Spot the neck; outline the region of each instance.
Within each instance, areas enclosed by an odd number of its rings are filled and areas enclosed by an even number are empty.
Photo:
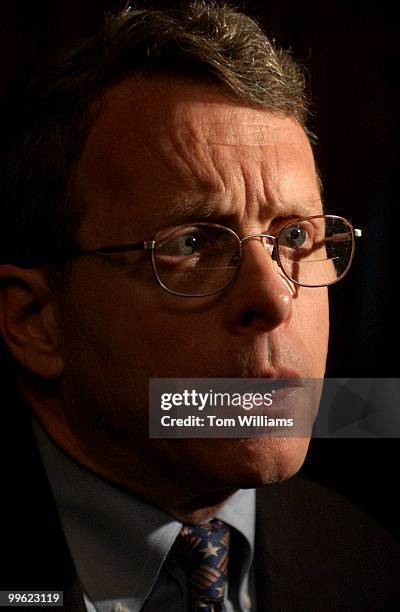
[[[237,487],[217,486],[214,481],[207,482],[201,474],[195,475],[192,469],[185,470],[183,465],[172,467],[155,446],[150,453],[145,440],[142,448],[137,445],[134,449],[131,441],[119,437],[112,440],[108,437],[103,440],[98,428],[88,444],[73,432],[62,410],[57,409],[51,402],[37,401],[35,397],[29,394],[29,399],[23,391],[21,393],[32,409],[44,429],[58,446],[80,465],[116,485],[122,487],[185,524],[201,523],[210,519],[237,490]]]
[[[173,472],[164,464],[161,468],[159,463],[148,458],[144,461],[143,456],[139,454],[134,457],[129,452],[129,457],[122,452],[120,445],[116,452],[105,451],[94,456],[85,451],[78,443],[68,443],[68,437],[56,429],[47,433],[76,461],[85,468],[109,481],[113,484],[122,487],[185,524],[197,524],[209,520],[237,490],[237,488],[227,487],[221,488],[206,484],[193,477],[187,478],[184,473],[177,474]],[[108,458],[106,462],[99,460],[99,456]]]

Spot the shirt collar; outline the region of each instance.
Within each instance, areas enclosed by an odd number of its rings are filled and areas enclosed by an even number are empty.
[[[162,566],[182,526],[176,519],[141,499],[101,478],[76,463],[54,443],[35,418],[34,431],[42,459],[55,499],[64,531],[79,578],[91,601],[130,599],[140,609],[152,590]],[[215,515],[240,532],[246,540],[252,555],[254,544],[255,514],[255,490],[240,490],[235,493]]]

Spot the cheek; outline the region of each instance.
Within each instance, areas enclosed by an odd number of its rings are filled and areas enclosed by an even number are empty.
[[[131,386],[138,383],[141,388],[147,387],[147,377],[168,376],[179,376],[195,342],[188,328],[188,316],[180,312],[170,312],[167,307],[169,294],[158,292],[156,288],[137,284],[120,279],[114,283],[109,277],[106,291],[100,291],[96,283],[87,279],[87,283],[81,283],[74,295],[69,297],[64,306],[63,329],[68,360],[76,370],[80,365],[84,368],[91,362],[111,379],[113,386],[120,385]]]
[[[294,310],[294,317],[303,342],[308,350],[310,362],[313,363],[313,376],[318,377],[323,377],[325,370],[325,365],[327,353],[329,333],[329,312],[328,291],[326,287],[323,288],[300,288],[297,299],[299,300],[298,308]]]

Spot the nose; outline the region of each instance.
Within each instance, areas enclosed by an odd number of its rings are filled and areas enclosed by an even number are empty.
[[[278,327],[287,325],[291,318],[294,292],[294,288],[272,257],[273,243],[269,240],[266,247],[260,237],[253,236],[242,241],[242,251],[241,266],[233,285],[229,293],[227,315],[228,326],[234,334],[244,334],[251,330],[270,332]]]

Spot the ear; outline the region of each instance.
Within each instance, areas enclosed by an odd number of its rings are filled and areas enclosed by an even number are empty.
[[[63,369],[63,361],[54,312],[54,297],[49,289],[43,272],[37,269],[29,270],[10,265],[0,265],[0,332],[8,349],[18,363],[33,374],[47,380],[55,380],[61,376]]]

